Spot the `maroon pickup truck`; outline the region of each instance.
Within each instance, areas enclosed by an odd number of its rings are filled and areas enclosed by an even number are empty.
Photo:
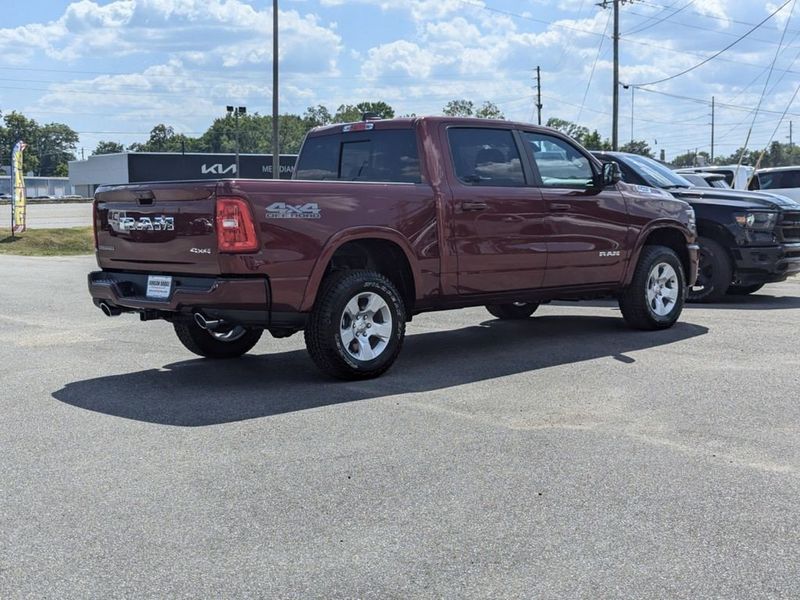
[[[528,319],[540,304],[555,299],[618,298],[623,318],[635,329],[659,329],[671,326],[682,312],[686,286],[696,278],[697,264],[693,208],[662,190],[620,182],[616,163],[601,163],[572,140],[548,128],[503,121],[428,117],[373,121],[323,127],[309,133],[298,158],[293,181],[227,179],[216,181],[169,182],[103,186],[95,193],[94,220],[99,271],[89,274],[89,289],[95,303],[108,317],[135,311],[142,320],[163,319],[172,323],[179,339],[190,351],[209,358],[239,357],[255,345],[265,329],[280,338],[304,329],[307,348],[316,365],[333,376],[349,379],[375,377],[389,368],[401,350],[407,321],[421,312],[483,305],[498,319]]]

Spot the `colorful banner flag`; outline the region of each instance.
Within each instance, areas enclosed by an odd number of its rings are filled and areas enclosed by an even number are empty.
[[[23,158],[23,152],[27,146],[21,139],[13,148],[11,160],[13,189],[12,190],[12,233],[20,233],[26,231],[26,192],[24,179]]]

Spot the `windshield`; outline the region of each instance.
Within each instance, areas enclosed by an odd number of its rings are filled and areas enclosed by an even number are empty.
[[[677,187],[690,187],[692,184],[683,177],[656,161],[647,157],[636,155],[625,155],[624,160],[652,187],[666,188]]]

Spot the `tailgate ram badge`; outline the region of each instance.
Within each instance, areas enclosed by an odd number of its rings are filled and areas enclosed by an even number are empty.
[[[125,211],[112,211],[108,212],[108,222],[114,231],[121,233],[133,231],[174,231],[174,217],[168,217],[163,215],[151,217],[140,217],[138,218],[128,217]]]

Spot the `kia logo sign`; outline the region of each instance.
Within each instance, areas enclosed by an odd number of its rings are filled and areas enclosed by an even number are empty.
[[[224,175],[229,173],[236,174],[236,165],[235,163],[226,168],[220,163],[210,165],[204,164],[201,167],[201,172],[203,175],[208,174]]]

